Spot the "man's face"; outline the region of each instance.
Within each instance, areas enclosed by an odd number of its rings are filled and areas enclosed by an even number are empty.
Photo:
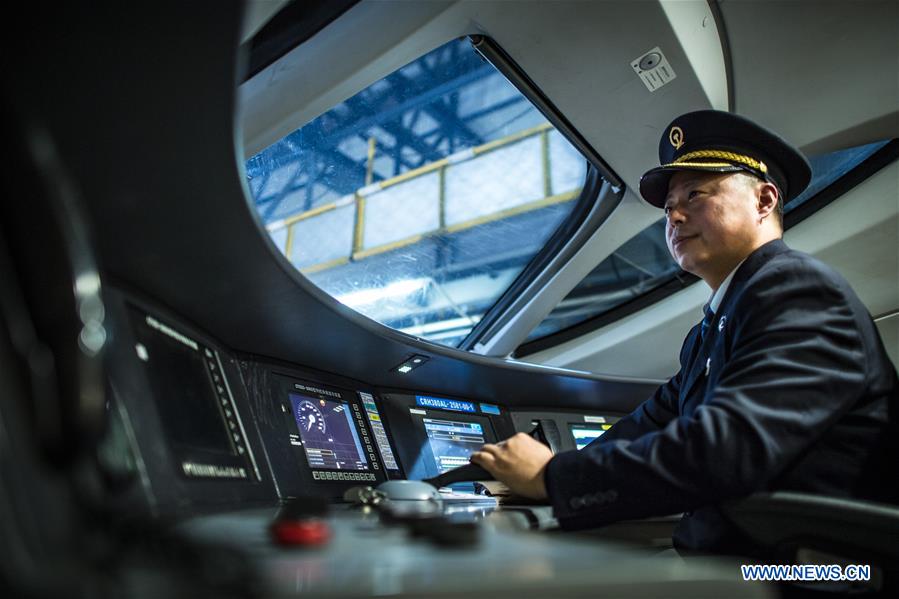
[[[669,251],[681,268],[702,278],[715,289],[732,269],[755,249],[758,232],[759,216],[756,188],[747,177],[732,173],[718,173],[679,171],[671,177],[665,207],[667,220],[666,239]]]

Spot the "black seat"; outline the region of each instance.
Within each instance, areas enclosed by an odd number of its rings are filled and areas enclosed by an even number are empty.
[[[776,492],[754,495],[725,507],[724,512],[731,522],[759,546],[765,548],[767,561],[782,564],[814,563],[821,564],[866,564],[871,566],[871,589],[889,593],[899,587],[899,507],[891,505],[858,500],[791,492]]]

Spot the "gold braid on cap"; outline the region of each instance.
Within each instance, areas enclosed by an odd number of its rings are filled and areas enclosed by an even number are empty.
[[[686,153],[678,158],[674,162],[663,165],[663,167],[680,166],[698,167],[705,166],[711,166],[718,167],[731,166],[735,163],[747,166],[762,173],[766,174],[768,169],[766,164],[763,162],[744,155],[718,150],[699,150]],[[689,162],[696,159],[703,159],[708,158],[727,161],[723,163],[703,162]]]

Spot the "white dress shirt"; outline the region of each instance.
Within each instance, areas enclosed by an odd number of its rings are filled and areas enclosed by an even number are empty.
[[[707,305],[713,313],[717,313],[736,270],[740,267],[745,260],[744,259],[734,267],[734,268],[728,275],[711,297]]]

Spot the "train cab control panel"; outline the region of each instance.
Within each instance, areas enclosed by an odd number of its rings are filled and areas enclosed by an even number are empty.
[[[468,464],[470,454],[486,443],[496,443],[518,432],[532,432],[539,426],[543,440],[554,452],[579,449],[608,430],[619,416],[558,410],[514,410],[493,398],[454,397],[422,390],[379,389],[360,381],[254,356],[240,355],[229,350],[179,316],[150,301],[122,291],[111,290],[111,315],[117,324],[115,342],[119,349],[111,365],[114,411],[142,481],[144,503],[153,511],[177,512],[228,501],[267,502],[314,496],[341,501],[348,490],[359,485],[375,487],[389,480],[426,480]],[[454,491],[472,490],[471,485],[455,485]]]

